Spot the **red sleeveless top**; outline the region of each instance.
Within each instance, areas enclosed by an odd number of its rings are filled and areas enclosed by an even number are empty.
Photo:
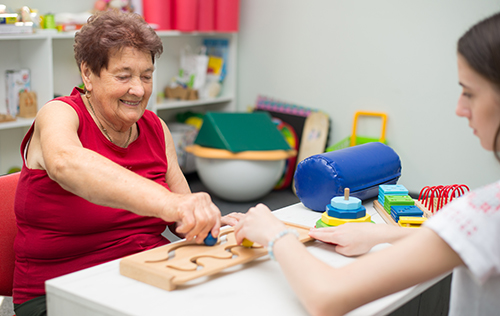
[[[45,281],[49,279],[162,245],[170,242],[161,235],[168,223],[153,217],[143,217],[122,209],[117,209],[96,205],[63,189],[55,182],[50,179],[44,170],[27,168],[24,161],[16,192],[15,209],[18,231],[14,246],[16,261],[14,276],[13,301],[17,304],[45,294]],[[78,135],[83,146],[98,153],[124,167],[144,177],[159,183],[168,189],[165,179],[168,166],[163,128],[159,119],[155,114],[147,110],[137,123],[139,137],[126,148],[122,148],[110,142],[101,132],[86,109],[80,95],[82,91],[75,88],[70,96],[57,98],[75,108],[79,118]],[[22,141],[21,150],[24,159],[24,151],[34,131],[34,123]]]

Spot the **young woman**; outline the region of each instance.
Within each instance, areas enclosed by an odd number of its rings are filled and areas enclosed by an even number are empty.
[[[311,236],[321,240],[338,243],[337,250],[348,255],[364,253],[376,243],[397,240],[392,247],[364,256],[348,266],[335,269],[313,257],[306,249],[262,203],[249,210],[246,216],[235,227],[237,240],[241,242],[245,238],[266,245],[280,264],[288,280],[305,307],[313,315],[341,315],[357,307],[381,297],[433,278],[454,269],[450,306],[450,315],[498,315],[500,308],[500,248],[498,244],[500,236],[500,180],[471,192],[465,196],[450,203],[418,230],[384,228],[377,225],[347,225],[337,228],[311,231]],[[458,43],[458,68],[459,84],[464,88],[457,105],[456,115],[467,118],[474,133],[479,139],[483,148],[494,152],[499,162],[500,106],[500,14],[496,14],[475,25],[461,37]],[[359,240],[367,227],[374,237],[360,245],[353,241],[352,236]],[[378,273],[371,273],[371,266],[391,266],[390,270],[381,269]]]

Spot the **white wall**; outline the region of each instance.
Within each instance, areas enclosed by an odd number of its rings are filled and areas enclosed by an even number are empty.
[[[455,55],[456,41],[473,23],[500,10],[500,4],[495,0],[420,0],[416,1],[398,0],[241,0],[238,72],[238,108],[242,111],[255,102],[257,95],[261,94],[325,111],[331,116],[332,124],[330,145],[350,134],[354,112],[358,110],[383,111],[389,115],[387,139],[402,159],[403,175],[400,182],[416,193],[425,185],[465,183],[474,188],[498,178],[500,169],[492,154],[483,150],[467,125],[466,120],[455,116],[454,109],[460,90],[457,83]],[[17,8],[26,5],[39,9],[40,13],[81,12],[91,9],[95,1],[23,0],[3,0],[4,4]],[[373,130],[369,128],[365,135],[372,135]]]
[[[354,112],[359,110],[380,111],[388,113],[387,140],[402,159],[403,175],[399,182],[413,192],[419,192],[425,185],[464,183],[473,188],[498,179],[500,168],[490,152],[483,151],[465,119],[456,117],[454,111],[460,91],[456,72],[456,40],[474,23],[500,10],[500,4],[494,0],[425,0],[413,1],[391,0],[310,0],[241,0],[238,73],[238,102],[240,111],[255,103],[257,95],[262,94],[289,102],[322,110],[330,115],[332,124],[330,145],[350,135]],[[380,131],[369,129],[364,136],[377,135]]]

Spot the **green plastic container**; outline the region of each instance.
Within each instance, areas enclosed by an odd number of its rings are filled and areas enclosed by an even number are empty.
[[[350,146],[351,136],[349,136],[334,144],[332,145],[327,148],[326,147],[326,152],[328,152],[346,148]],[[356,145],[365,144],[365,143],[374,142],[380,142],[380,139],[376,138],[359,136],[356,136]],[[386,141],[381,142],[387,145],[387,141]]]

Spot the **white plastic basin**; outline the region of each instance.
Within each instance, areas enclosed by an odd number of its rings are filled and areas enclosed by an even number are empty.
[[[241,202],[255,200],[264,196],[270,192],[281,177],[285,162],[285,159],[277,160],[251,160],[229,159],[223,159],[195,157],[195,161],[198,174],[202,182],[208,189],[212,193],[225,200]]]

